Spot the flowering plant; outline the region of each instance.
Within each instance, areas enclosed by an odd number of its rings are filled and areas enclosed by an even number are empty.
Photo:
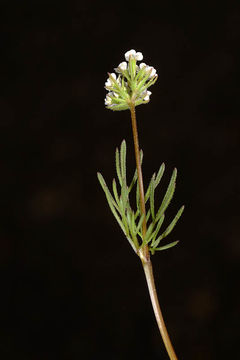
[[[102,175],[98,172],[98,179],[104,191],[111,210],[120,227],[134,250],[141,260],[145,274],[154,312],[162,338],[169,356],[170,360],[178,360],[170,340],[163,318],[158,299],[155,285],[151,261],[150,254],[154,254],[156,250],[164,250],[174,246],[178,243],[178,240],[162,246],[159,244],[166,236],[170,234],[184,210],[184,206],[181,207],[174,218],[161,235],[159,233],[165,218],[165,212],[174,194],[176,183],[177,170],[174,169],[167,189],[161,204],[156,212],[155,201],[155,191],[160,182],[164,172],[165,166],[163,163],[156,175],[154,173],[145,194],[142,173],[142,166],[143,152],[139,150],[139,146],[135,107],[139,105],[149,103],[151,92],[147,89],[155,83],[158,77],[154,67],[141,63],[137,66],[137,61],[141,61],[143,57],[142,53],[134,50],[130,50],[125,53],[125,61],[120,63],[116,69],[116,73],[110,73],[108,79],[105,83],[105,87],[108,92],[105,99],[105,104],[108,109],[120,111],[130,109],[136,164],[136,170],[130,185],[127,184],[126,159],[126,144],[125,140],[121,143],[120,151],[116,148],[116,169],[120,190],[118,190],[117,182],[113,178],[112,189],[111,193]],[[136,185],[136,210],[131,207],[129,194]]]
[[[125,110],[130,108],[130,103],[134,100],[135,106],[148,103],[150,99],[151,92],[146,90],[155,83],[158,77],[154,68],[143,63],[143,62],[137,65],[137,61],[141,61],[143,57],[142,53],[131,50],[125,53],[125,57],[126,61],[120,63],[115,70],[118,76],[114,73],[108,73],[109,77],[105,83],[105,88],[109,91],[105,99],[105,104],[109,110]]]

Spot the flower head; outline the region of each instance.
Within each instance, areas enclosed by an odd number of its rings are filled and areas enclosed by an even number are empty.
[[[158,76],[154,67],[141,63],[138,67],[137,62],[143,59],[143,54],[132,49],[125,53],[125,57],[126,61],[121,62],[115,70],[118,76],[114,73],[107,74],[109,76],[105,84],[105,88],[109,91],[105,99],[105,104],[108,109],[117,110],[125,110],[130,108],[130,104],[138,105],[148,103],[150,99],[151,92],[146,90],[156,82]]]

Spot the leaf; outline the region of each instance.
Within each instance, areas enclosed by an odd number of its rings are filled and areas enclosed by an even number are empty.
[[[105,193],[106,197],[108,197],[110,200],[113,206],[119,211],[119,208],[117,204],[113,198],[110,192],[102,175],[98,171],[97,176],[99,181]]]
[[[122,179],[126,181],[126,142],[124,139],[121,144],[120,153],[120,163],[121,173]]]
[[[165,165],[166,164],[162,163],[156,176],[155,181],[155,188],[157,187],[160,182],[162,177],[165,170]]]
[[[137,248],[136,248],[134,243],[133,242],[131,238],[127,237],[127,239],[129,243],[137,255]]]
[[[154,227],[154,223],[151,223],[148,227],[147,231],[143,239],[143,243],[144,245],[151,241],[151,237],[153,228]]]
[[[104,191],[110,208],[112,212],[118,223],[125,235],[127,235],[127,230],[129,229],[125,229],[125,228],[114,206],[115,206],[114,203],[116,204],[111,195],[101,174],[99,172],[97,175],[100,183],[102,186]],[[107,192],[106,190],[107,188]]]
[[[159,220],[157,224],[156,229],[155,229],[153,238],[151,246],[153,246],[153,247],[158,245],[157,243],[155,246],[155,240],[159,232],[165,217],[164,213]]]
[[[136,169],[131,183],[128,189],[129,193],[130,193],[138,178],[137,169]],[[142,166],[143,154],[142,149],[140,152],[140,162]]]
[[[179,241],[175,241],[175,242],[170,243],[164,246],[158,247],[159,248],[154,248],[154,251],[161,250],[165,250],[172,247],[176,245]]]
[[[155,173],[154,173],[151,180],[150,185],[150,208],[153,222],[155,218],[154,205],[154,195],[155,185],[154,187],[155,183]]]
[[[175,190],[176,182],[177,171],[176,167],[173,171],[168,187],[164,197],[161,205],[156,215],[156,222],[160,218],[165,211],[169,204],[173,196]]]
[[[122,185],[122,179],[120,165],[120,160],[119,151],[117,147],[116,149],[115,158],[116,166],[116,170],[118,178],[120,185]]]
[[[129,227],[132,238],[133,241],[137,249],[139,246],[139,245],[137,237],[136,226],[134,218],[134,212],[132,211],[130,211],[126,214],[130,214],[127,216],[129,220]]]
[[[150,215],[151,214],[150,209],[149,209],[146,216],[146,224],[148,222]]]
[[[182,213],[184,209],[184,206],[182,206],[179,210],[170,224],[163,233],[159,236],[154,245],[154,246],[158,246],[159,242],[168,235],[169,235],[175,226]]]
[[[137,181],[136,190],[136,202],[137,210],[139,214],[141,213],[140,208],[140,196],[139,185]]]
[[[167,228],[162,235],[164,237],[165,237],[170,234],[171,230],[172,231],[176,224],[182,214],[184,210],[184,206],[182,206],[179,210],[174,218],[170,224]]]
[[[155,176],[155,173],[154,173],[151,179],[147,188],[147,191],[145,193],[145,204],[146,204],[150,196],[150,190],[153,176]]]
[[[119,206],[119,196],[117,191],[117,187],[115,178],[114,177],[112,185],[113,191],[114,196],[117,204],[118,204],[118,208]]]
[[[143,213],[140,218],[136,229],[136,233],[138,234],[142,226],[145,216]]]

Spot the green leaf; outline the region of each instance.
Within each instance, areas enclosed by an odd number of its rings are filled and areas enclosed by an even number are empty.
[[[126,181],[126,142],[124,139],[121,144],[120,153],[120,163],[121,173],[122,179]]]
[[[143,240],[143,245],[144,245],[150,242],[151,240],[152,231],[154,226],[154,223],[151,223],[148,227],[148,228]]]
[[[156,176],[155,181],[155,188],[157,187],[160,182],[162,177],[165,170],[165,165],[166,164],[162,163]]]
[[[155,218],[154,203],[154,195],[155,185],[154,187],[155,183],[155,173],[154,173],[151,180],[150,185],[150,208],[153,222]]]
[[[117,204],[113,198],[110,192],[102,175],[98,171],[97,176],[99,181],[105,193],[106,197],[108,197],[111,202],[111,203],[119,212],[119,208]]]
[[[153,237],[151,246],[153,247],[158,245],[157,243],[155,246],[155,240],[159,232],[165,217],[164,213],[159,220],[157,224],[156,229],[154,231],[154,235]]]
[[[139,246],[138,240],[136,234],[137,236],[136,226],[134,218],[134,212],[132,211],[127,213],[131,216],[129,216],[129,227],[132,238],[133,241],[137,249]]]
[[[184,210],[184,206],[182,206],[179,210],[174,218],[170,224],[161,236],[163,237],[161,238],[163,238],[170,234],[182,214]]]
[[[117,147],[116,149],[115,158],[116,166],[116,170],[118,178],[120,185],[122,185],[122,179],[120,165],[120,160],[119,151]]]
[[[176,245],[179,241],[175,241],[175,242],[170,243],[164,246],[158,247],[159,248],[154,248],[154,251],[161,250],[165,250],[170,248]]]
[[[146,218],[146,224],[148,222],[150,215],[151,214],[150,209],[147,211]]]
[[[136,229],[136,233],[138,234],[142,226],[145,216],[143,213],[140,218]]]
[[[179,210],[174,218],[170,224],[166,229],[158,238],[153,245],[154,247],[158,246],[159,242],[168,235],[169,235],[175,226],[182,213],[184,209],[184,206],[182,206]]]
[[[130,193],[138,178],[137,169],[136,169],[131,183],[128,189],[129,193]],[[143,156],[143,153],[141,149],[140,154],[140,161],[142,165]]]
[[[147,204],[147,202],[150,197],[150,191],[152,179],[152,177],[147,188],[147,191],[145,193],[145,204]],[[156,173],[152,174],[155,175],[155,174]]]
[[[137,210],[139,214],[141,213],[140,206],[140,196],[139,185],[137,181],[136,190],[136,202]]]
[[[164,197],[161,205],[156,215],[156,220],[157,222],[165,211],[169,204],[173,196],[175,190],[176,182],[177,170],[176,167],[173,171],[168,187]]]
[[[120,199],[119,201],[119,196],[118,194],[116,182],[115,178],[114,177],[112,185],[113,191],[114,196],[117,204],[119,208],[119,203]]]
[[[129,230],[125,228],[114,206],[115,206],[114,203],[116,204],[111,195],[101,174],[99,172],[97,175],[100,183],[103,188],[104,191],[110,208],[112,212],[118,223],[125,235],[127,235],[127,230]],[[107,192],[106,190],[107,188]]]

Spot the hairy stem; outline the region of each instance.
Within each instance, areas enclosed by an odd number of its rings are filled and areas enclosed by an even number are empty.
[[[162,314],[156,290],[153,272],[149,251],[147,244],[139,249],[138,254],[140,256],[145,274],[146,279],[151,300],[155,316],[165,347],[169,356],[170,360],[178,360],[170,340],[164,320]],[[136,119],[135,106],[134,101],[130,105],[131,118],[134,144],[136,164],[137,169],[138,179],[140,198],[140,205],[141,215],[144,214],[144,219],[142,227],[143,241],[147,230],[145,200],[143,180],[141,165],[140,156],[138,136],[137,125]]]

